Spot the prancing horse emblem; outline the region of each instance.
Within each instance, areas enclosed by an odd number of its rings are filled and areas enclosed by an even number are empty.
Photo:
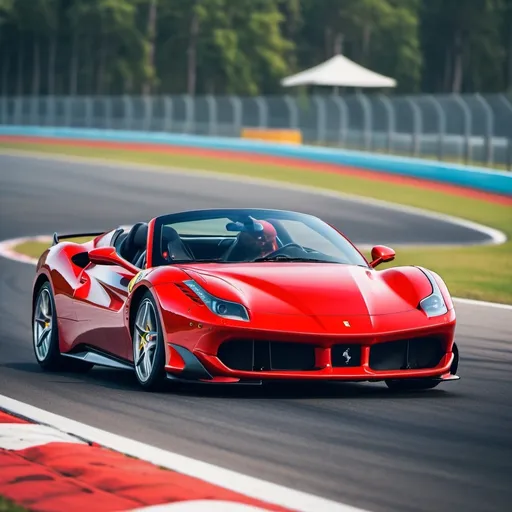
[[[350,353],[350,348],[347,348],[343,353],[342,355],[345,359],[346,360],[346,364],[348,365],[351,358]]]

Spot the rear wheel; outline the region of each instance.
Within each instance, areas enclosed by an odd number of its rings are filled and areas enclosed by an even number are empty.
[[[83,372],[90,370],[94,366],[90,363],[61,357],[59,346],[58,326],[54,299],[50,284],[46,281],[38,291],[34,303],[32,324],[33,328],[33,344],[35,356],[38,363],[44,370],[53,371],[57,370]]]
[[[165,380],[165,351],[163,338],[163,334],[157,308],[151,293],[148,290],[143,297],[138,307],[133,328],[132,336],[135,373],[139,383],[145,390],[155,390],[161,388]]]

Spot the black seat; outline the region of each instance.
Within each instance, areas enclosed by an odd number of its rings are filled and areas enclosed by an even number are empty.
[[[240,234],[230,246],[225,253],[222,259],[227,262],[237,262],[248,261],[257,257],[259,254],[251,255],[246,246],[240,242]]]
[[[196,258],[186,244],[182,240],[177,231],[169,226],[164,226],[162,233],[162,247],[167,249],[168,254],[167,259],[171,261],[179,260],[192,261]]]
[[[121,244],[119,248],[119,254],[125,259],[133,264],[137,263],[141,256],[145,253],[147,246],[148,224],[144,223],[137,223],[131,228],[126,237]]]

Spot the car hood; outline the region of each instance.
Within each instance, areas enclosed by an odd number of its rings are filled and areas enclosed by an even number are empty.
[[[210,265],[206,268],[190,267],[183,269],[206,290],[215,296],[230,300],[237,299],[254,312],[287,315],[327,316],[332,315],[384,315],[404,312],[416,309],[421,298],[415,287],[408,277],[399,273],[394,269],[379,272],[372,269],[353,265],[308,263],[252,263],[250,264]]]

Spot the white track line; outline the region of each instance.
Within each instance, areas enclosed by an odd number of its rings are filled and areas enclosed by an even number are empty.
[[[64,443],[85,444],[83,441],[50,426],[27,423],[0,423],[0,449],[13,450],[21,450],[54,442]]]
[[[437,246],[450,247],[457,247],[471,245],[497,245],[506,242],[507,238],[505,233],[487,226],[453,216],[432,211],[382,200],[334,191],[318,187],[301,185],[275,180],[223,173],[214,171],[177,168],[151,164],[139,164],[127,162],[116,162],[111,160],[88,157],[81,157],[25,151],[0,149],[0,155],[73,163],[94,166],[99,165],[119,170],[127,169],[148,172],[165,172],[177,174],[181,176],[193,176],[232,182],[252,183],[258,185],[287,190],[291,190],[340,199],[346,201],[372,205],[390,210],[408,213],[421,216],[435,220],[443,221],[480,232],[488,236],[491,240],[468,244],[436,244]],[[402,244],[394,244],[398,247]]]
[[[86,425],[77,421],[57,415],[5,396],[0,394],[0,408],[31,420],[35,422],[53,427],[65,433],[98,443],[106,447],[125,454],[210,483],[242,494],[249,497],[302,512],[368,512],[368,511],[340,503],[248,476],[207,463],[184,456]]]
[[[130,512],[202,512],[200,511],[209,512],[267,512],[267,510],[249,505],[234,502],[213,500],[207,499],[209,500],[192,500],[151,506],[142,508],[134,509]]]
[[[6,240],[0,242],[0,257],[5,257],[5,258],[20,262],[34,265],[37,263],[37,259],[16,252],[12,248],[20,244],[31,240],[47,242],[51,240],[51,237],[45,236],[38,236],[36,237],[25,237]],[[512,305],[475,300],[462,298],[452,297],[455,302],[462,304],[495,308],[508,310],[512,310]]]
[[[492,308],[508,310],[512,311],[512,305],[506,304],[496,303],[484,301],[462,298],[453,298],[454,301],[459,303],[468,305],[479,306],[492,307]]]

